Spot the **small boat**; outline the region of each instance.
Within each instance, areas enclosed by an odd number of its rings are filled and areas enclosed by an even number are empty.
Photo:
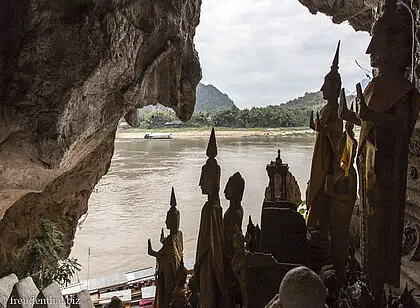
[[[106,304],[110,302],[113,296],[118,296],[121,300],[125,308],[153,308],[156,290],[155,281],[155,268],[150,267],[143,269],[137,270],[125,273],[119,273],[91,279],[72,284],[62,289],[62,293],[67,302],[71,302],[76,294],[82,290],[87,290],[91,298],[95,308],[101,308]]]
[[[172,137],[170,133],[147,133],[144,135],[144,139],[172,139]]]

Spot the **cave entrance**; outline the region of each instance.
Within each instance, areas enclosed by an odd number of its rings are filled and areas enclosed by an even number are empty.
[[[370,37],[367,32],[357,32],[346,22],[336,26],[323,14],[311,15],[306,8],[294,0],[288,0],[280,7],[272,1],[232,1],[214,0],[203,2],[200,24],[197,28],[195,43],[199,54],[203,72],[203,79],[197,90],[198,110],[201,114],[193,115],[192,123],[181,124],[172,110],[162,106],[148,106],[142,110],[141,128],[127,129],[123,121],[117,133],[114,154],[109,172],[99,182],[90,198],[88,215],[81,220],[76,236],[72,256],[77,257],[84,267],[79,274],[80,279],[86,279],[88,263],[90,263],[90,277],[154,265],[154,259],[147,255],[147,239],[151,237],[154,247],[158,247],[161,228],[165,228],[165,216],[168,209],[171,186],[174,186],[181,215],[181,229],[184,233],[184,247],[187,262],[193,262],[201,208],[205,200],[198,186],[201,167],[206,161],[205,151],[212,124],[212,108],[216,107],[233,106],[242,110],[284,103],[300,97],[298,104],[313,103],[322,99],[319,92],[324,76],[329,70],[338,40],[341,40],[340,69],[344,87],[349,94],[354,94],[356,82],[368,82],[369,58],[365,53]],[[306,134],[305,128],[284,127],[247,128],[246,122],[244,127],[215,128],[219,150],[218,160],[222,170],[222,193],[228,177],[236,171],[240,171],[246,182],[244,202],[245,218],[250,214],[259,220],[264,191],[268,180],[264,166],[277,155],[277,149],[281,147],[283,158],[290,166],[298,181],[303,195],[308,181],[312,153],[313,137]],[[149,133],[171,133],[173,138],[169,140],[143,140],[144,134]],[[222,205],[226,210],[227,202],[221,192]]]

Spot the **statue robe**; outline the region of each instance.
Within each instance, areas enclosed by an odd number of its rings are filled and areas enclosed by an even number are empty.
[[[225,290],[224,285],[223,256],[224,252],[223,239],[223,233],[222,210],[219,199],[213,203],[206,202],[202,209],[199,233],[198,237],[197,246],[195,268],[195,274],[200,285],[200,307],[205,308],[214,308],[223,307],[223,299]]]
[[[336,279],[339,286],[343,285],[346,273],[345,266],[348,259],[349,245],[349,228],[354,207],[357,196],[357,174],[353,165],[354,159],[357,149],[357,141],[345,131],[342,137],[345,141],[340,161],[340,165],[343,171],[336,174],[334,181],[334,190],[331,195],[333,202],[332,206],[330,232],[331,236],[331,249],[333,265],[336,272]]]
[[[384,123],[377,123],[362,121],[357,162],[359,173],[360,195],[362,209],[361,230],[362,235],[361,246],[362,265],[373,292],[377,295],[382,292],[384,282],[399,287],[402,242],[404,221],[408,156],[408,144],[419,113],[420,104],[419,95],[412,84],[403,77],[382,75],[374,78],[365,91],[365,99],[369,108],[375,112],[401,118],[402,129],[396,129]]]
[[[339,158],[341,158],[341,153],[338,153],[338,145],[343,129],[343,121],[337,117],[337,106],[332,106],[327,104],[320,110],[320,124],[326,128],[331,129],[331,132],[325,134],[320,132],[316,132],[316,139],[313,153],[310,178],[307,190],[307,205],[310,210],[308,220],[308,227],[325,227],[329,225],[331,206],[331,199],[324,191],[326,175],[333,175],[336,168],[339,168]]]
[[[180,265],[182,256],[182,246],[177,236],[172,234],[165,238],[163,243],[163,247],[158,251],[157,260],[158,268],[157,289],[155,302],[157,308],[168,308],[172,300],[172,296],[176,285],[175,275]]]
[[[224,261],[224,270],[225,286],[226,296],[225,300],[227,305],[234,306],[232,302],[241,298],[241,291],[240,287],[239,282],[235,276],[232,267],[232,258],[234,257],[235,253],[233,238],[236,232],[237,228],[242,229],[243,211],[243,207],[239,204],[237,208],[233,208],[231,204],[224,215],[223,221],[224,231],[224,244],[225,248]]]

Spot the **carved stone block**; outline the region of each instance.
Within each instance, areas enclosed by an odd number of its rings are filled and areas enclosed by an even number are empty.
[[[4,308],[7,306],[7,302],[13,289],[13,286],[18,282],[18,278],[15,274],[11,274],[5,277],[1,278],[0,279],[0,308]]]
[[[33,281],[31,277],[26,277],[15,284],[12,291],[10,298],[9,297],[7,308],[32,308],[39,293],[39,291]]]
[[[55,281],[48,286],[46,287],[39,293],[38,298],[39,299],[35,305],[34,304],[34,308],[66,308],[65,304],[60,287]]]

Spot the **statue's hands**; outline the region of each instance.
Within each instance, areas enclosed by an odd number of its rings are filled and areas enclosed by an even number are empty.
[[[342,88],[340,92],[340,96],[338,108],[338,115],[337,113],[338,118],[345,120],[347,120],[346,115],[347,117],[348,111],[345,92],[344,88]]]
[[[327,175],[325,179],[325,183],[324,190],[327,194],[332,194],[334,191],[334,179],[332,175]]]
[[[317,132],[321,132],[321,133],[325,131],[325,130],[321,123],[319,113],[317,110],[315,124],[315,129]]]
[[[152,249],[152,246],[151,241],[152,240],[148,239],[148,254],[151,256],[156,256],[157,254],[157,252]]]
[[[164,231],[163,227],[161,230],[160,238],[160,242],[163,244],[165,240]]]
[[[370,116],[372,113],[368,106],[367,106],[365,102],[364,97],[360,83],[359,82],[356,86],[357,94],[357,98],[359,103],[358,118],[362,120],[368,121],[372,120]]]
[[[314,117],[313,111],[311,111],[310,119],[309,123],[309,127],[314,130],[316,130],[315,126]]]
[[[151,239],[148,239],[148,254],[150,255],[153,250],[152,248]]]

